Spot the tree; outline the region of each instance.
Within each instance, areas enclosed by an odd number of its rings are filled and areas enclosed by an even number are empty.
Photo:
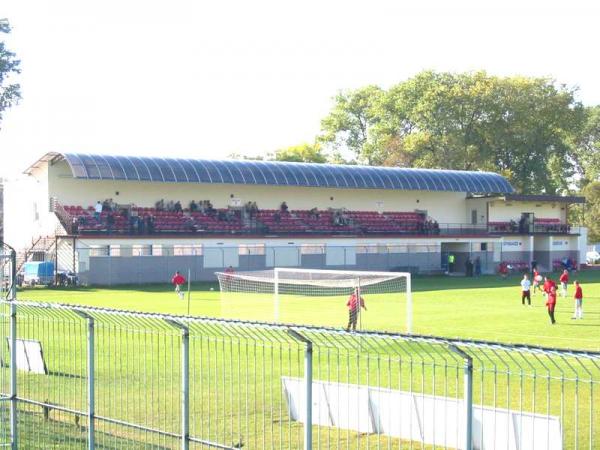
[[[575,140],[575,150],[573,158],[577,172],[579,176],[579,186],[584,187],[591,182],[600,180],[600,106],[587,107],[584,112],[585,117],[585,121]]]
[[[573,214],[570,215],[572,222],[570,223],[578,223],[588,228],[588,242],[600,242],[600,181],[592,181],[585,186],[580,193],[586,197],[586,203],[584,207],[575,209]]]
[[[317,163],[323,163],[327,162],[327,157],[323,154],[321,146],[317,143],[314,144],[304,143],[299,145],[288,147],[284,149],[277,150],[271,159],[278,161],[302,162]]]
[[[352,91],[341,92],[336,96],[334,106],[329,115],[322,120],[322,133],[317,140],[330,146],[333,151],[337,151],[341,147],[354,153],[358,160],[372,164],[370,140],[370,130],[378,119],[375,108],[384,92],[381,88],[374,86],[369,86]]]
[[[517,190],[524,193],[543,192],[552,194],[568,190],[574,173],[572,161],[574,152],[573,137],[577,135],[584,118],[583,108],[575,99],[573,90],[543,78],[509,77],[502,78],[491,76],[484,72],[454,74],[425,71],[385,91],[371,86],[337,95],[331,112],[322,122],[322,141],[332,148],[345,148],[354,151],[359,161],[376,164],[430,168],[495,171],[504,174]]]
[[[4,42],[0,40],[0,124],[3,117],[3,112],[9,108],[21,98],[20,91],[20,85],[10,81],[12,75],[20,73],[20,63],[15,54],[7,49]],[[0,33],[8,34],[10,31],[10,25],[6,19],[0,19]]]

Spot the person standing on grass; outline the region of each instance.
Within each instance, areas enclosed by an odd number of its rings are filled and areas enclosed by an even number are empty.
[[[538,269],[534,269],[533,272],[532,282],[533,288],[533,294],[534,294],[539,290],[541,290],[540,285],[540,281],[542,281],[542,277],[537,270]]]
[[[552,286],[547,296],[546,304],[548,311],[549,316],[551,320],[551,324],[555,324],[556,322],[554,315],[555,308],[556,304],[557,295],[556,290],[556,286]]]
[[[529,279],[527,274],[524,274],[520,284],[522,289],[521,288],[522,305],[525,306],[525,299],[527,299],[529,307],[530,305],[531,307],[531,298],[530,291],[531,283]]]
[[[576,280],[574,281],[575,291],[574,297],[575,301],[575,310],[572,319],[582,319],[583,317],[582,302],[583,298],[582,289],[579,282]]]
[[[543,291],[544,297],[548,298],[547,297],[552,287],[556,288],[556,283],[549,277],[544,277]]]
[[[172,283],[175,287],[175,291],[179,297],[179,298],[183,300],[184,298],[184,293],[181,289],[181,286],[185,284],[186,280],[185,279],[180,273],[179,271],[176,271],[175,275],[173,276],[171,281]]]
[[[359,289],[356,288],[349,298],[346,305],[348,307],[349,315],[349,321],[347,326],[346,331],[350,331],[350,327],[354,331],[356,331],[356,327],[360,310],[362,308],[367,311],[365,304],[364,299],[359,293]]]
[[[567,295],[567,290],[569,279],[569,274],[568,270],[565,269],[561,275],[559,279],[559,280],[561,284],[561,291],[562,297],[566,297]]]

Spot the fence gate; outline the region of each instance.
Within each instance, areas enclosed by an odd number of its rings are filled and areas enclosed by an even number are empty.
[[[2,304],[0,314],[0,448],[9,448],[11,445],[11,429],[10,396],[7,394],[11,392],[10,383],[10,369],[8,366],[8,351],[7,344],[10,333],[8,315],[3,312],[8,307]],[[16,279],[15,274],[16,254],[10,246],[0,243],[0,300],[10,300],[14,298],[14,292]]]

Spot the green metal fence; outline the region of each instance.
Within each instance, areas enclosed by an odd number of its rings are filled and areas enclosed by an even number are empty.
[[[0,389],[0,440],[11,448],[110,449],[302,449],[420,449],[443,448],[493,449],[596,449],[600,447],[600,353],[559,350],[481,342],[448,340],[434,337],[367,332],[351,333],[334,329],[152,314],[65,305],[2,300],[0,304]]]

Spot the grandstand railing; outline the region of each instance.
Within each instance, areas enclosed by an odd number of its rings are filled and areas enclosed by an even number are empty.
[[[0,338],[10,344],[1,347],[0,390],[0,443],[16,448],[92,449],[97,448],[187,448],[252,449],[291,448],[378,448],[553,449],[597,449],[600,445],[600,407],[597,400],[600,387],[600,353],[553,349],[378,332],[350,333],[336,329],[154,314],[67,305],[2,300],[0,304]]]

